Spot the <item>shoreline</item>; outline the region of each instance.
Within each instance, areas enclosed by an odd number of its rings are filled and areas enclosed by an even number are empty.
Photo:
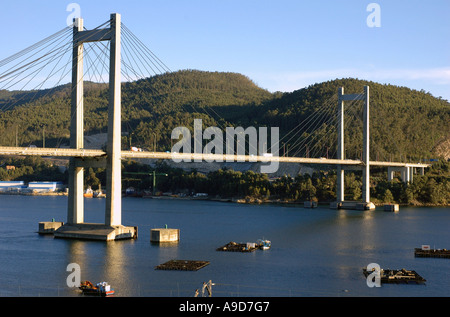
[[[172,199],[183,200],[204,200],[222,202],[230,202],[242,204],[251,204],[258,205],[262,204],[285,205],[303,205],[305,201],[295,201],[276,199],[264,199],[248,197],[234,197],[230,198],[214,197],[185,197],[163,196],[149,196],[147,197],[135,197],[133,198],[156,199],[163,199],[168,200]],[[47,192],[37,193],[29,192],[31,193],[17,192],[0,192],[0,195],[30,196],[68,196],[68,192]],[[420,203],[416,201],[416,202],[412,204],[398,203],[394,202],[391,204],[397,204],[404,207],[450,207],[450,203],[446,205],[442,204]],[[376,207],[381,207],[388,203],[377,202],[373,202]],[[318,206],[330,204],[332,202],[318,202]],[[125,197],[134,197],[132,196],[122,196]],[[103,196],[98,198],[104,198]]]
[[[30,193],[22,192],[10,192],[0,191],[0,195],[5,195],[24,196],[65,196],[69,195],[65,192],[46,192],[38,193],[28,192]]]

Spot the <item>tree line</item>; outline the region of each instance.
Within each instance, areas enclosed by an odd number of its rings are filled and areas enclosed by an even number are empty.
[[[207,193],[209,197],[228,199],[239,198],[260,202],[269,201],[276,201],[300,203],[307,200],[312,200],[324,203],[335,201],[336,197],[336,172],[332,170],[318,170],[312,174],[286,175],[276,178],[269,178],[269,174],[257,173],[250,170],[243,172],[230,169],[221,169],[204,174],[195,170],[186,171],[180,168],[171,167],[163,161],[158,161],[153,167],[130,160],[122,161],[122,181],[123,191],[130,186],[142,191],[152,191],[153,182],[152,171],[157,172],[156,186],[157,192],[169,192],[175,194],[191,195],[197,193]],[[377,204],[386,203],[396,203],[410,205],[450,205],[450,161],[440,160],[425,170],[425,175],[414,175],[414,181],[407,184],[397,177],[391,181],[387,181],[386,171],[378,168],[371,172],[371,201]],[[0,160],[0,181],[21,180],[26,182],[33,181],[68,181],[68,173],[53,164],[48,160],[37,157],[14,158],[8,157]],[[348,171],[345,175],[345,199],[354,201],[361,200],[362,177],[361,173]],[[87,168],[85,172],[85,187],[96,189],[100,186],[104,187],[106,183],[106,173],[104,168]],[[7,170],[6,166],[15,166],[15,169]]]

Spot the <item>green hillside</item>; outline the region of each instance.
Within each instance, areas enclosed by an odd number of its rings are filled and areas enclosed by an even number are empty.
[[[407,88],[354,79],[339,79],[313,85],[293,92],[283,94],[281,98],[273,100],[254,112],[253,122],[264,125],[280,126],[280,135],[292,129],[324,104],[331,103],[336,109],[327,114],[333,116],[337,114],[337,91],[340,87],[344,87],[344,94],[356,94],[363,93],[365,84],[370,87],[370,111],[371,159],[378,159],[415,160],[445,155],[446,159],[450,158],[450,153],[437,150],[443,148],[438,146],[450,139],[450,103],[423,91],[418,91]],[[362,101],[353,105],[358,111],[345,118],[346,124],[346,155],[350,158],[359,157],[362,141]],[[324,146],[335,147],[337,137],[333,126],[314,133],[330,133]]]
[[[170,150],[172,129],[178,126],[185,126],[192,129],[194,118],[202,118],[204,126],[217,126],[223,128],[227,126],[279,126],[281,136],[295,129],[304,119],[318,111],[325,105],[337,106],[335,99],[339,87],[345,87],[346,94],[363,92],[363,85],[370,85],[372,155],[385,159],[394,154],[396,159],[405,158],[412,160],[448,155],[442,147],[450,139],[450,103],[423,91],[416,91],[408,88],[381,84],[354,79],[339,79],[317,84],[289,93],[271,93],[257,86],[248,77],[235,73],[211,72],[185,70],[156,76],[130,83],[124,83],[122,91],[122,131],[129,134],[122,139],[124,148],[130,145],[153,149],[156,140],[157,151]],[[70,114],[70,85],[64,85],[50,90],[23,92],[0,91],[0,145],[14,146],[17,140],[19,146],[37,145],[41,147],[44,134],[47,147],[57,147],[68,143]],[[107,131],[107,85],[85,82],[85,130],[88,135]],[[346,120],[351,123],[346,132],[346,154],[350,159],[359,155],[361,140],[361,119],[349,116]],[[322,137],[323,147],[334,148],[336,137],[334,126],[329,124],[314,132]],[[290,154],[295,152],[295,138],[286,143],[291,146]],[[333,116],[334,112],[328,112],[327,116]],[[299,150],[298,155],[305,155]]]

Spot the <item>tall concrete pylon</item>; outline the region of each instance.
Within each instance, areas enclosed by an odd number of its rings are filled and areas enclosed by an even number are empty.
[[[106,163],[107,181],[106,186],[107,190],[106,197],[105,224],[110,225],[121,225],[121,208],[122,210],[121,197],[121,53],[120,49],[121,45],[121,16],[118,14],[111,14],[110,49],[110,65],[109,88],[108,123],[107,146],[106,150],[107,154]]]
[[[68,210],[67,223],[55,232],[55,237],[80,238],[103,240],[112,240],[137,238],[137,227],[126,227],[122,225],[121,220],[122,201],[121,194],[121,54],[121,14],[113,13],[110,17],[110,28],[87,30],[83,30],[83,18],[74,19],[73,34],[72,90],[71,103],[70,147],[76,149],[82,149],[84,145],[83,106],[83,43],[105,41],[110,41],[110,65],[109,88],[108,123],[106,158],[97,158],[89,159],[77,157],[70,158],[69,169],[69,179]],[[106,189],[105,224],[84,224],[84,171],[85,167],[106,167]]]
[[[374,209],[375,208],[374,204],[370,202],[370,132],[369,128],[370,108],[369,86],[364,86],[364,94],[344,94],[344,89],[342,86],[338,91],[338,105],[337,109],[338,121],[337,129],[338,133],[337,148],[338,146],[337,159],[345,160],[344,125],[344,101],[362,100],[364,101],[363,122],[363,143],[362,172],[362,178],[363,182],[362,191],[362,202],[345,202],[344,196],[345,194],[344,174],[346,167],[337,164],[336,202],[331,204],[332,208]]]
[[[83,57],[84,47],[82,41],[75,41],[83,31],[83,18],[74,19],[73,34],[72,79],[71,108],[70,133],[70,148],[79,149],[84,148],[84,126],[83,81]],[[67,223],[72,224],[84,223],[84,200],[83,196],[84,178],[84,168],[78,165],[80,158],[72,157],[69,162],[69,168],[68,170],[69,176],[68,210]]]
[[[344,94],[344,89],[342,86],[338,91],[338,113],[337,111],[338,119],[338,126],[337,130],[338,132],[338,136],[337,145],[338,143],[337,159],[341,160],[345,159],[344,134],[344,102],[343,98]],[[337,165],[337,184],[336,188],[337,202],[341,202],[344,201],[344,169],[342,165]]]
[[[363,169],[362,178],[363,182],[362,187],[362,197],[363,203],[368,204],[370,203],[370,130],[369,123],[370,113],[369,111],[370,107],[369,90],[369,86],[364,86],[364,99],[363,122],[363,158],[362,156],[363,164]]]

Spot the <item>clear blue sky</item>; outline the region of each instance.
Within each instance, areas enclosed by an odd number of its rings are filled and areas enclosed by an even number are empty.
[[[86,28],[94,28],[108,19],[111,12],[121,13],[123,23],[137,35],[171,70],[188,69],[237,72],[246,75],[261,87],[273,91],[292,91],[312,84],[337,78],[352,77],[424,90],[450,101],[450,0],[421,1],[411,0],[388,0],[380,1],[348,0],[343,1],[329,0],[304,1],[298,0],[154,0],[102,1],[20,0],[8,1],[2,0],[0,15],[1,39],[0,60],[9,56],[65,27],[69,13],[66,9],[68,4],[74,2],[79,4]],[[381,27],[368,28],[366,20],[370,13],[365,10],[370,2],[379,3],[380,9]]]

